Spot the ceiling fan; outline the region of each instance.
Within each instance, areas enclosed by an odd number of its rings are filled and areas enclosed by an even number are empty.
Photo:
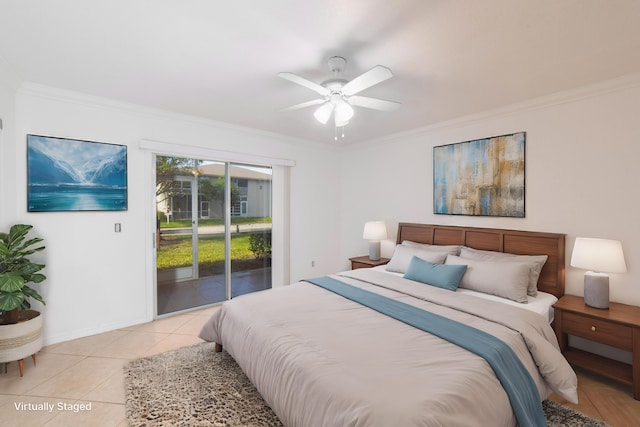
[[[290,72],[280,72],[278,76],[317,92],[323,97],[284,108],[280,111],[291,111],[313,106],[320,105],[314,113],[315,118],[322,124],[326,124],[333,115],[336,128],[346,126],[354,114],[353,105],[386,112],[393,111],[399,108],[401,104],[397,102],[356,95],[360,92],[392,77],[393,75],[390,69],[379,64],[350,81],[339,77],[346,64],[346,59],[335,55],[328,60],[328,65],[332,73],[333,77],[319,84]]]

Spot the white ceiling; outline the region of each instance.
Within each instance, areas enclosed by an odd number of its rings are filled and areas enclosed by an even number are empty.
[[[23,80],[321,142],[333,143],[334,128],[314,121],[313,108],[283,113],[278,109],[318,97],[313,91],[276,77],[277,72],[290,71],[320,83],[331,76],[325,61],[335,54],[348,59],[345,77],[351,79],[379,63],[392,69],[394,77],[360,94],[402,102],[400,111],[386,113],[358,108],[340,144],[369,140],[496,108],[545,95],[640,72],[640,0],[232,0],[0,0],[0,55]]]

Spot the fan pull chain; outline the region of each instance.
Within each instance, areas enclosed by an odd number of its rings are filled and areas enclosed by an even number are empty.
[[[337,141],[338,139],[338,129],[337,125],[334,129],[334,141]],[[345,136],[345,126],[343,126],[341,127],[342,131],[341,134],[341,138],[344,138]]]

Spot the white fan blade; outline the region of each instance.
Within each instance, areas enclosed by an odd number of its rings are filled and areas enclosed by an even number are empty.
[[[391,70],[383,66],[377,65],[349,82],[342,88],[342,93],[347,96],[350,96],[390,78],[393,76]]]
[[[330,94],[330,90],[322,86],[307,79],[292,73],[286,72],[282,72],[277,74],[277,76],[290,81],[308,88],[318,93],[323,96],[326,96]]]
[[[313,100],[301,103],[285,108],[279,110],[280,112],[284,112],[296,110],[320,104],[326,101],[324,100],[326,99],[317,99]]]
[[[353,105],[367,108],[377,110],[388,112],[397,110],[401,105],[401,103],[393,101],[389,101],[385,100],[367,97],[359,96],[352,96],[348,98],[348,102]]]

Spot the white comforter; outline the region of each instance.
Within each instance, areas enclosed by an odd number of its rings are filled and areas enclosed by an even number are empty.
[[[309,283],[300,282],[289,286],[236,298],[224,304],[202,328],[200,338],[219,343],[231,354],[281,420],[287,426],[514,426],[516,421],[507,396],[488,363],[480,357],[442,339],[412,327]],[[577,402],[576,376],[560,352],[553,331],[542,316],[517,308],[452,292],[370,270],[360,269],[334,277],[347,283],[417,306],[488,332],[506,342],[516,353],[532,376],[543,399],[553,390],[568,400]]]

